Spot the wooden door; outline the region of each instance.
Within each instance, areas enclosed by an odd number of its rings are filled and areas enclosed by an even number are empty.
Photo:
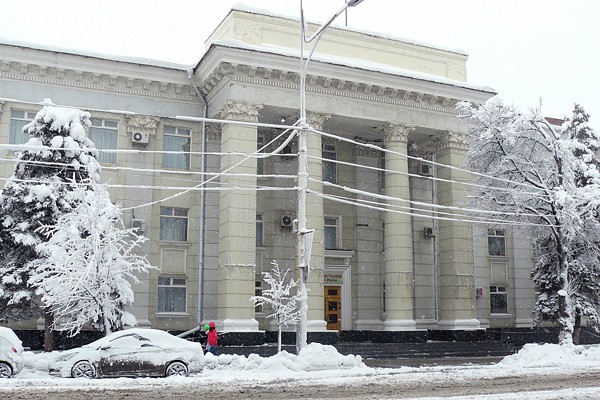
[[[337,286],[325,286],[324,290],[325,314],[325,319],[327,323],[327,329],[341,331],[341,287]]]

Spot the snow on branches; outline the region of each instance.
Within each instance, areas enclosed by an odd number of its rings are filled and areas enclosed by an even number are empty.
[[[37,288],[43,303],[52,309],[56,317],[54,329],[67,331],[74,336],[89,322],[106,334],[125,325],[132,326],[136,324],[135,317],[124,310],[124,306],[133,304],[134,296],[130,282],[139,283],[136,273],[147,272],[151,267],[146,258],[135,254],[134,250],[146,239],[142,236],[135,235],[134,229],[124,229],[119,206],[111,203],[106,186],[90,181],[67,194],[71,201],[80,204],[77,209],[60,216],[55,225],[47,225],[37,229],[47,237],[47,241],[36,245],[36,251],[42,256],[31,263],[36,273],[31,277],[31,284]]]
[[[262,295],[250,297],[250,301],[254,302],[255,306],[266,306],[272,311],[267,318],[274,318],[278,326],[278,352],[281,352],[281,335],[282,327],[297,323],[300,318],[300,311],[298,306],[299,292],[293,294],[292,291],[298,285],[297,281],[288,276],[289,270],[281,271],[277,262],[273,260],[271,263],[272,267],[271,272],[265,272],[262,274],[265,282],[270,288],[262,290]]]
[[[597,325],[600,302],[597,296],[600,273],[600,219],[598,214],[600,194],[596,153],[599,148],[600,138],[587,124],[589,116],[576,104],[572,120],[568,120],[559,132],[536,109],[524,114],[493,97],[483,105],[476,107],[468,103],[458,104],[459,118],[468,123],[469,150],[466,159],[466,166],[478,174],[480,187],[468,198],[472,207],[491,211],[490,218],[507,225],[517,224],[532,237],[534,252],[538,256],[531,276],[541,292],[533,311],[535,321],[547,320],[556,321],[561,329],[560,343],[570,343],[573,330],[572,319],[573,313],[582,313]]]

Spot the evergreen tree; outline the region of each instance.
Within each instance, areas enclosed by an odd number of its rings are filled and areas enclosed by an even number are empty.
[[[95,158],[97,153],[94,144],[86,137],[84,125],[90,125],[89,113],[74,109],[61,108],[47,105],[36,116],[34,120],[22,129],[30,135],[30,139],[23,150],[18,153],[14,173],[7,181],[0,197],[0,238],[4,250],[0,256],[0,321],[31,318],[42,313],[32,287],[29,282],[32,272],[29,268],[31,261],[40,257],[34,247],[48,239],[37,230],[41,227],[55,224],[59,216],[76,208],[77,204],[68,200],[65,194],[75,188],[74,183],[90,180],[98,180],[99,165]],[[47,342],[45,347],[51,347],[52,343]]]

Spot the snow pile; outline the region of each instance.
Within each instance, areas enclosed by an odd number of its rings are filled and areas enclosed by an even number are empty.
[[[513,355],[505,357],[499,364],[520,367],[548,367],[555,366],[559,367],[570,366],[576,367],[593,366],[597,367],[600,363],[600,346],[563,345],[553,344],[537,344],[527,344],[517,353]]]
[[[264,358],[252,353],[247,357],[239,355],[225,355],[215,356],[210,353],[205,354],[205,369],[229,369],[263,371],[306,371],[329,370],[359,368],[369,368],[362,361],[362,357],[353,355],[341,355],[334,346],[311,343],[301,350],[299,356],[283,351],[273,356]]]

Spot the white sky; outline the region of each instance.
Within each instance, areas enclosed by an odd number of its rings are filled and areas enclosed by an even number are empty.
[[[491,87],[497,90],[504,99],[524,110],[538,106],[541,98],[543,114],[558,118],[570,114],[573,102],[580,102],[592,117],[592,126],[600,126],[600,54],[598,50],[600,3],[596,0],[513,0],[493,1],[471,0],[422,0],[416,1],[394,0],[366,0],[348,13],[348,26],[469,52],[468,83]],[[110,54],[134,56],[187,64],[196,64],[204,50],[203,42],[238,0],[170,0],[166,2],[155,2],[144,0],[97,0],[84,2],[77,0],[21,0],[3,2],[0,18],[0,38],[24,42]],[[304,0],[305,15],[310,20],[323,22],[344,4],[344,0]],[[243,4],[294,17],[299,17],[300,0],[244,0]],[[343,24],[345,19],[341,15],[335,24]]]

